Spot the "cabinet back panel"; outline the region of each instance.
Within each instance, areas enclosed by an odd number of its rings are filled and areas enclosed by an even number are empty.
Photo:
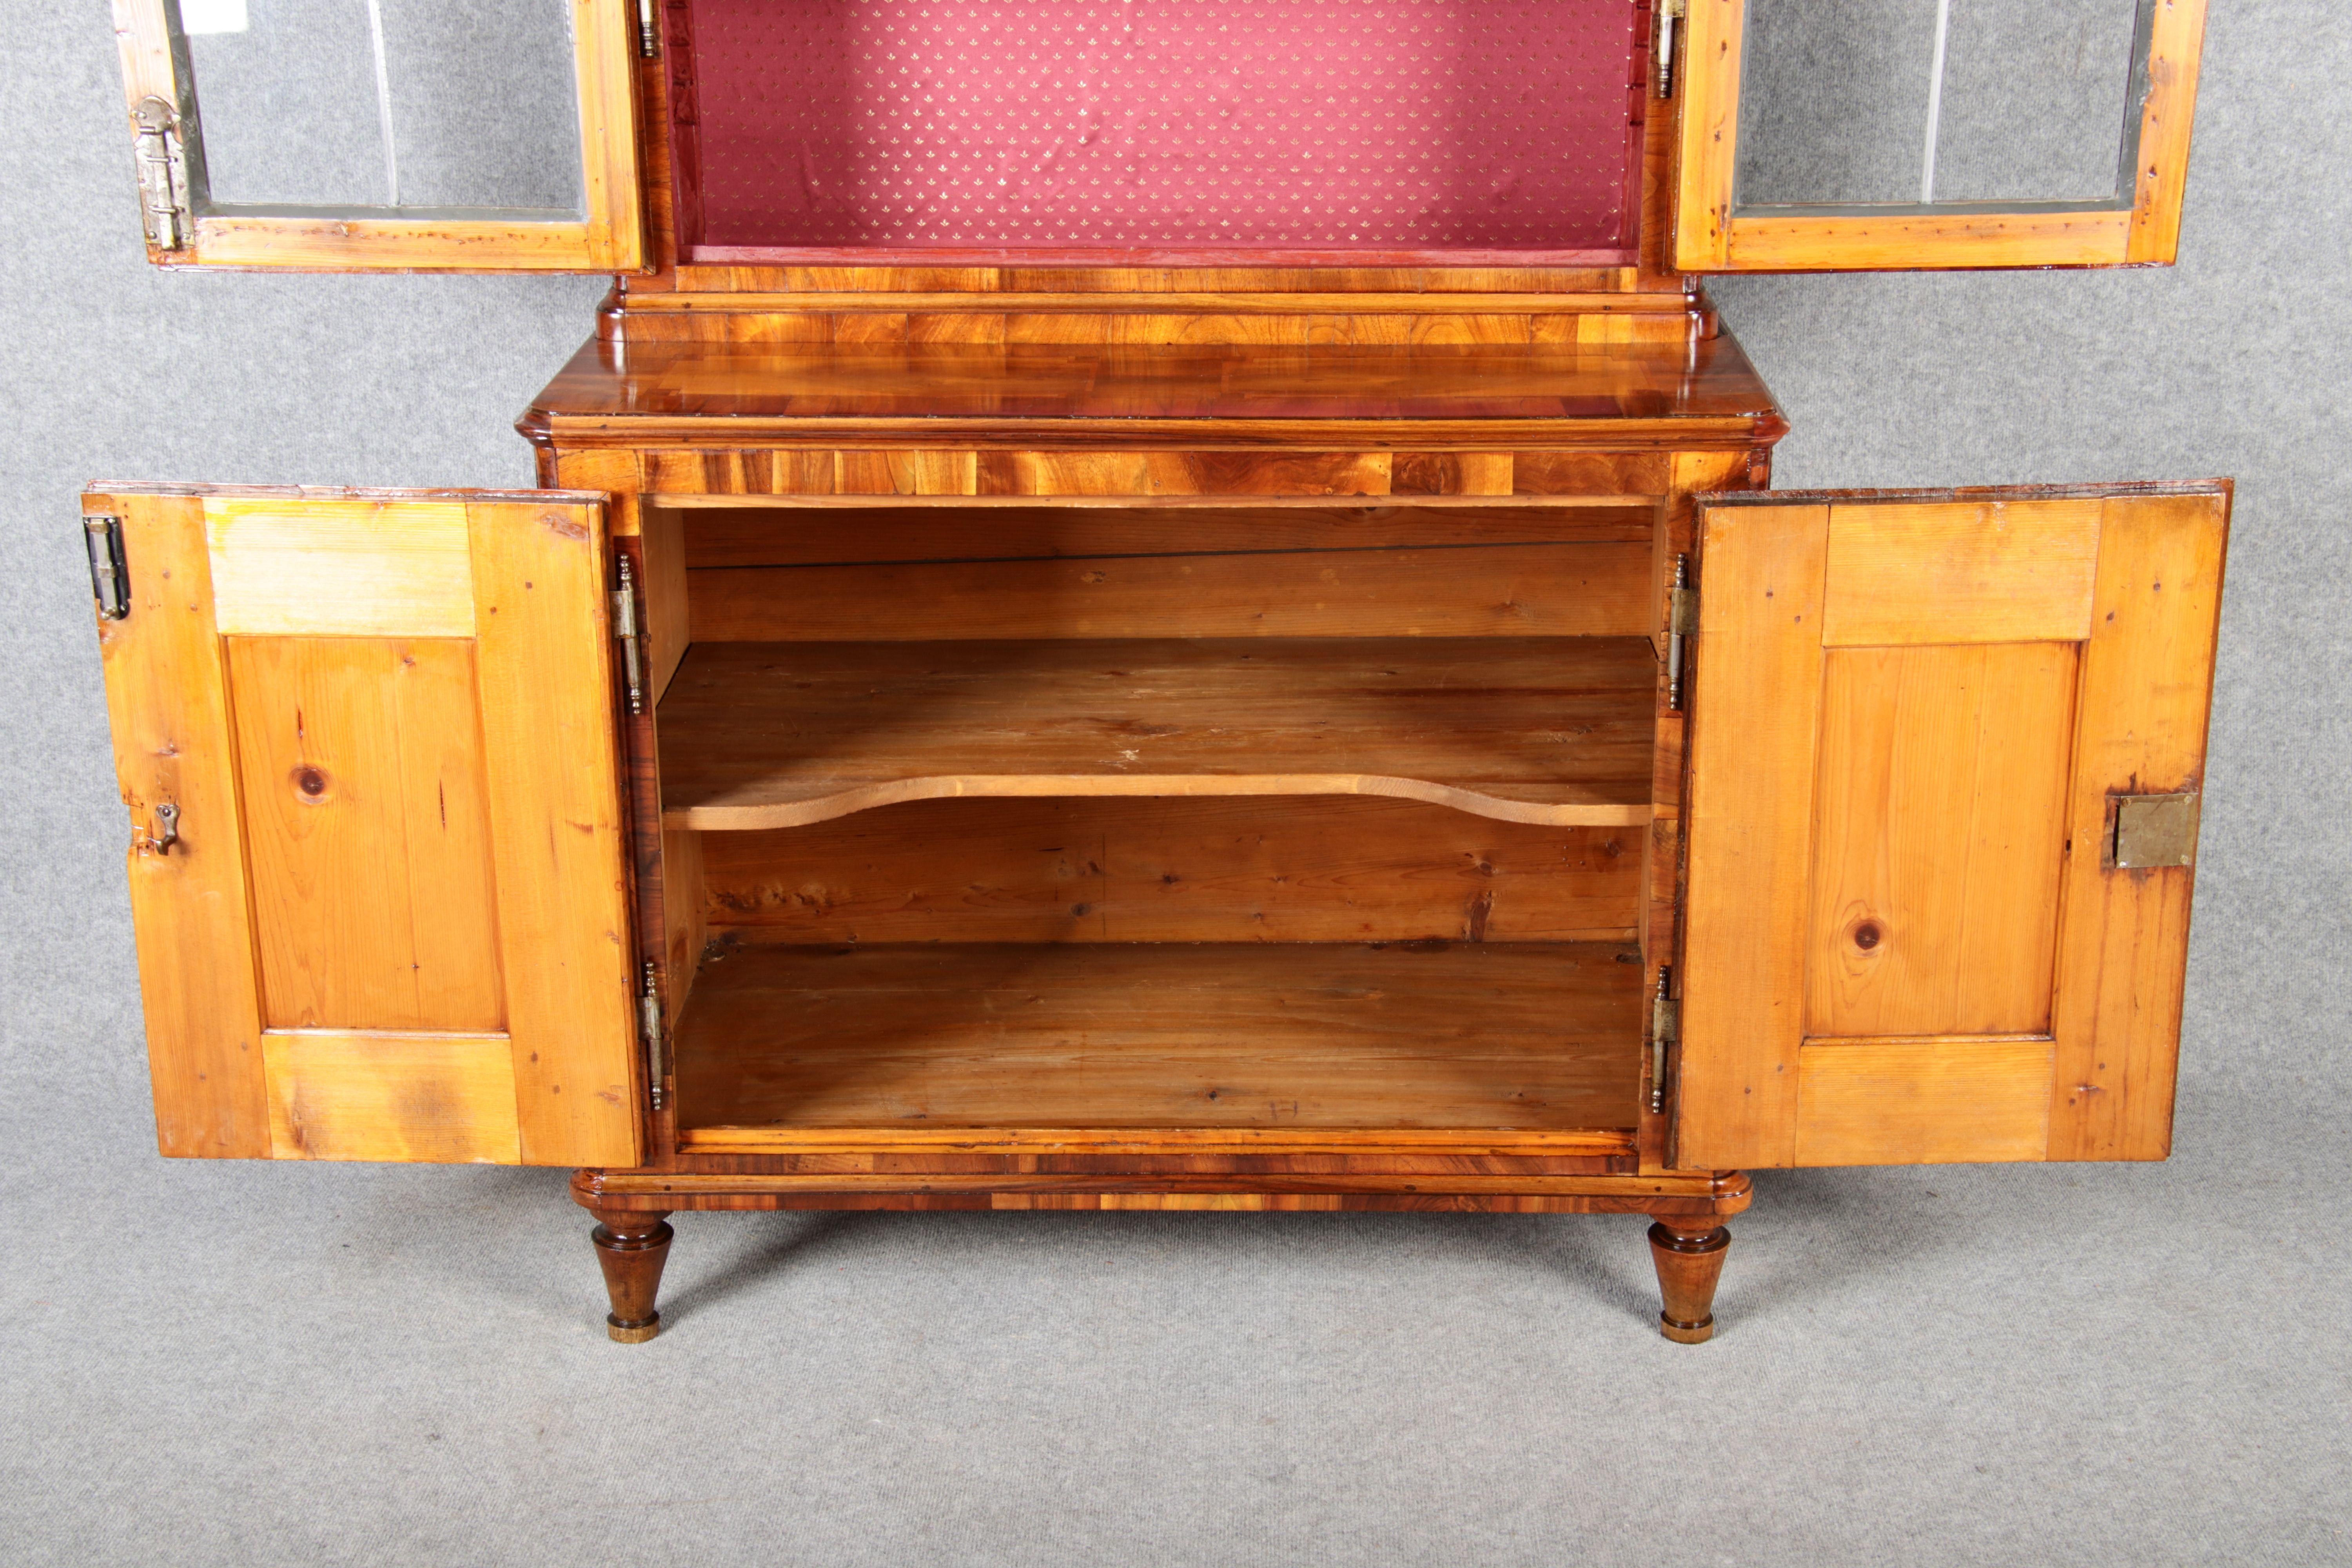
[[[1651,507],[1584,508],[1360,508],[1169,510],[1070,508],[715,510],[683,512],[690,637],[694,641],[918,640],[975,638],[1644,635],[1653,629]]]
[[[1275,251],[1360,255],[1523,250],[1600,261],[1628,247],[1636,232],[1632,174],[1642,140],[1643,32],[1626,0],[1366,0],[1337,10],[1316,0],[1178,0],[1140,7],[1092,0],[1019,0],[977,6],[938,6],[895,0],[694,0],[668,6],[674,125],[687,248],[700,259],[779,259],[791,249],[884,254],[975,250],[1071,253],[1143,247],[1168,260]]]
[[[506,1026],[491,870],[490,827],[472,641],[455,638],[236,637],[226,639],[226,658],[266,1022],[271,1028],[495,1031]]]
[[[1635,922],[1641,866],[1641,828],[1534,827],[1414,803],[1339,797],[1312,799],[1027,799],[929,802],[887,806],[797,829],[698,835],[709,934],[722,940],[767,942],[1606,941],[1629,941]]]

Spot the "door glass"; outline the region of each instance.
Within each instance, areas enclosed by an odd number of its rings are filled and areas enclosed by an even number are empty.
[[[2143,48],[2156,0],[1748,0],[1738,144],[1736,208],[2045,203],[2108,206],[2128,204],[2127,145],[2144,89]]]
[[[567,0],[521,0],[489,5],[476,0],[176,0],[200,141],[196,159],[206,208],[461,209],[578,216],[582,208],[581,141]]]

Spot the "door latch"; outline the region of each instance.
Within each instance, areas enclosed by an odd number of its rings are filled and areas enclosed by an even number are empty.
[[[2193,865],[2199,824],[2200,793],[2191,791],[2174,794],[2112,796],[2112,820],[2105,860],[2113,868],[2185,867]]]

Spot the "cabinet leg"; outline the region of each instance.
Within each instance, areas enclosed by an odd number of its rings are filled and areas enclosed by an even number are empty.
[[[1661,1332],[1672,1342],[1689,1344],[1706,1342],[1714,1333],[1712,1304],[1730,1240],[1730,1233],[1713,1216],[1658,1215],[1647,1234],[1662,1292]]]
[[[609,1336],[615,1342],[629,1343],[647,1342],[657,1335],[661,1324],[655,1302],[673,1230],[665,1214],[599,1209],[594,1211],[599,1222],[591,1232],[612,1305],[607,1320]]]

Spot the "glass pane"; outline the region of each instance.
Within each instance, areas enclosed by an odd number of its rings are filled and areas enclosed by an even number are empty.
[[[520,209],[576,216],[581,208],[580,139],[567,0],[521,0],[493,5],[476,0],[180,0],[211,205]]]
[[[2099,201],[2116,196],[2137,25],[2138,0],[1952,1],[1935,187],[1936,199],[1949,201],[2018,199]]]
[[[368,16],[364,0],[250,0],[244,6],[184,5],[181,17],[194,78],[210,197],[215,204],[381,205],[385,199],[385,174]],[[220,31],[194,30],[226,24]]]
[[[2142,0],[1748,0],[1736,189],[1738,206],[2112,201],[2116,195]]]
[[[1736,185],[1738,205],[1916,203],[1919,197],[1922,152],[1935,50],[1937,0],[1748,0]]]
[[[569,5],[563,0],[485,4],[483,0],[381,0],[402,203],[427,206],[457,205],[579,210],[582,200],[580,140]]]

